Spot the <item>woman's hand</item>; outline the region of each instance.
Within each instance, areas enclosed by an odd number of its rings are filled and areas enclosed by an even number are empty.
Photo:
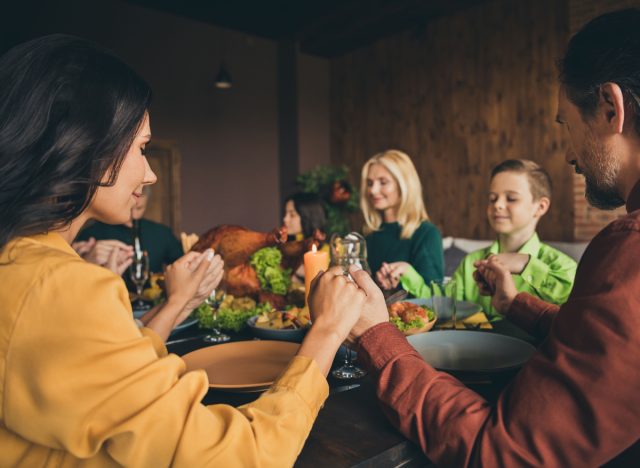
[[[174,326],[182,322],[192,311],[186,308],[200,297],[203,297],[196,305],[200,304],[204,298],[210,294],[214,287],[215,278],[208,278],[207,273],[214,263],[214,251],[208,248],[204,253],[189,252],[165,268],[165,285],[167,293],[167,303],[173,306],[169,308],[179,312],[174,322]],[[221,260],[219,255],[215,263],[221,270]],[[205,292],[204,287],[211,285]],[[212,267],[212,272],[219,271]]]
[[[502,315],[506,315],[507,311],[518,293],[515,283],[507,266],[503,264],[497,255],[492,255],[488,259],[476,261],[474,265],[477,269],[473,274],[482,295],[492,295],[492,304],[496,311]]]
[[[381,268],[376,274],[376,279],[379,285],[384,289],[395,289],[398,285],[401,277],[407,270],[410,266],[410,264],[406,262],[395,262],[389,263],[383,262]]]
[[[214,290],[218,287],[223,277],[224,271],[224,262],[220,255],[215,255],[211,261],[194,295],[187,303],[185,307],[186,316],[188,316],[191,311],[200,305],[205,299],[211,295]],[[200,263],[198,262],[206,261],[202,255],[199,260],[194,261],[191,266],[193,268],[198,268]]]

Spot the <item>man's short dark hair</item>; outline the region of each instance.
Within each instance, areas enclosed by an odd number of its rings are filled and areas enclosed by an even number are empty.
[[[640,9],[625,9],[596,17],[571,38],[565,56],[559,62],[560,81],[565,88],[569,100],[577,106],[584,119],[593,116],[598,104],[600,88],[603,83],[610,82],[618,84],[623,91],[626,109],[633,109],[636,133],[640,133]]]

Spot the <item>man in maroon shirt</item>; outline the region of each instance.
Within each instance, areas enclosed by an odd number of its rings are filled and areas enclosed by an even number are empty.
[[[597,17],[572,38],[560,66],[561,88],[557,121],[568,129],[573,149],[567,155],[567,161],[586,177],[588,202],[600,208],[614,208],[625,203],[629,214],[610,224],[593,239],[581,260],[570,299],[560,308],[523,293],[518,294],[507,270],[495,259],[478,262],[478,273],[494,293],[492,302],[496,309],[529,332],[545,338],[537,352],[492,405],[451,376],[431,368],[390,323],[379,294],[357,274],[356,280],[369,296],[369,304],[352,333],[358,344],[358,355],[375,378],[379,400],[390,421],[419,445],[431,460],[442,466],[600,466],[621,454],[630,460],[640,433],[640,98],[640,10],[628,10]]]

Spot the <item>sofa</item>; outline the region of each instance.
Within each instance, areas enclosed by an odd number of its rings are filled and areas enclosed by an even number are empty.
[[[445,276],[451,276],[463,258],[470,252],[487,247],[494,241],[490,240],[482,240],[448,237],[444,237],[443,242],[445,269]],[[573,258],[578,263],[589,242],[557,242],[551,241],[546,243],[551,246]]]

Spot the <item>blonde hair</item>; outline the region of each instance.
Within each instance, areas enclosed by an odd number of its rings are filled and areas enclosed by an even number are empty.
[[[367,178],[370,167],[375,164],[379,164],[389,171],[397,183],[400,196],[400,203],[397,215],[398,222],[401,227],[401,239],[409,239],[424,220],[428,222],[429,218],[423,200],[422,186],[413,162],[407,154],[398,150],[387,150],[372,157],[364,164],[361,175],[360,204],[365,220],[365,233],[379,230],[383,220],[381,214],[370,203],[367,193]]]

